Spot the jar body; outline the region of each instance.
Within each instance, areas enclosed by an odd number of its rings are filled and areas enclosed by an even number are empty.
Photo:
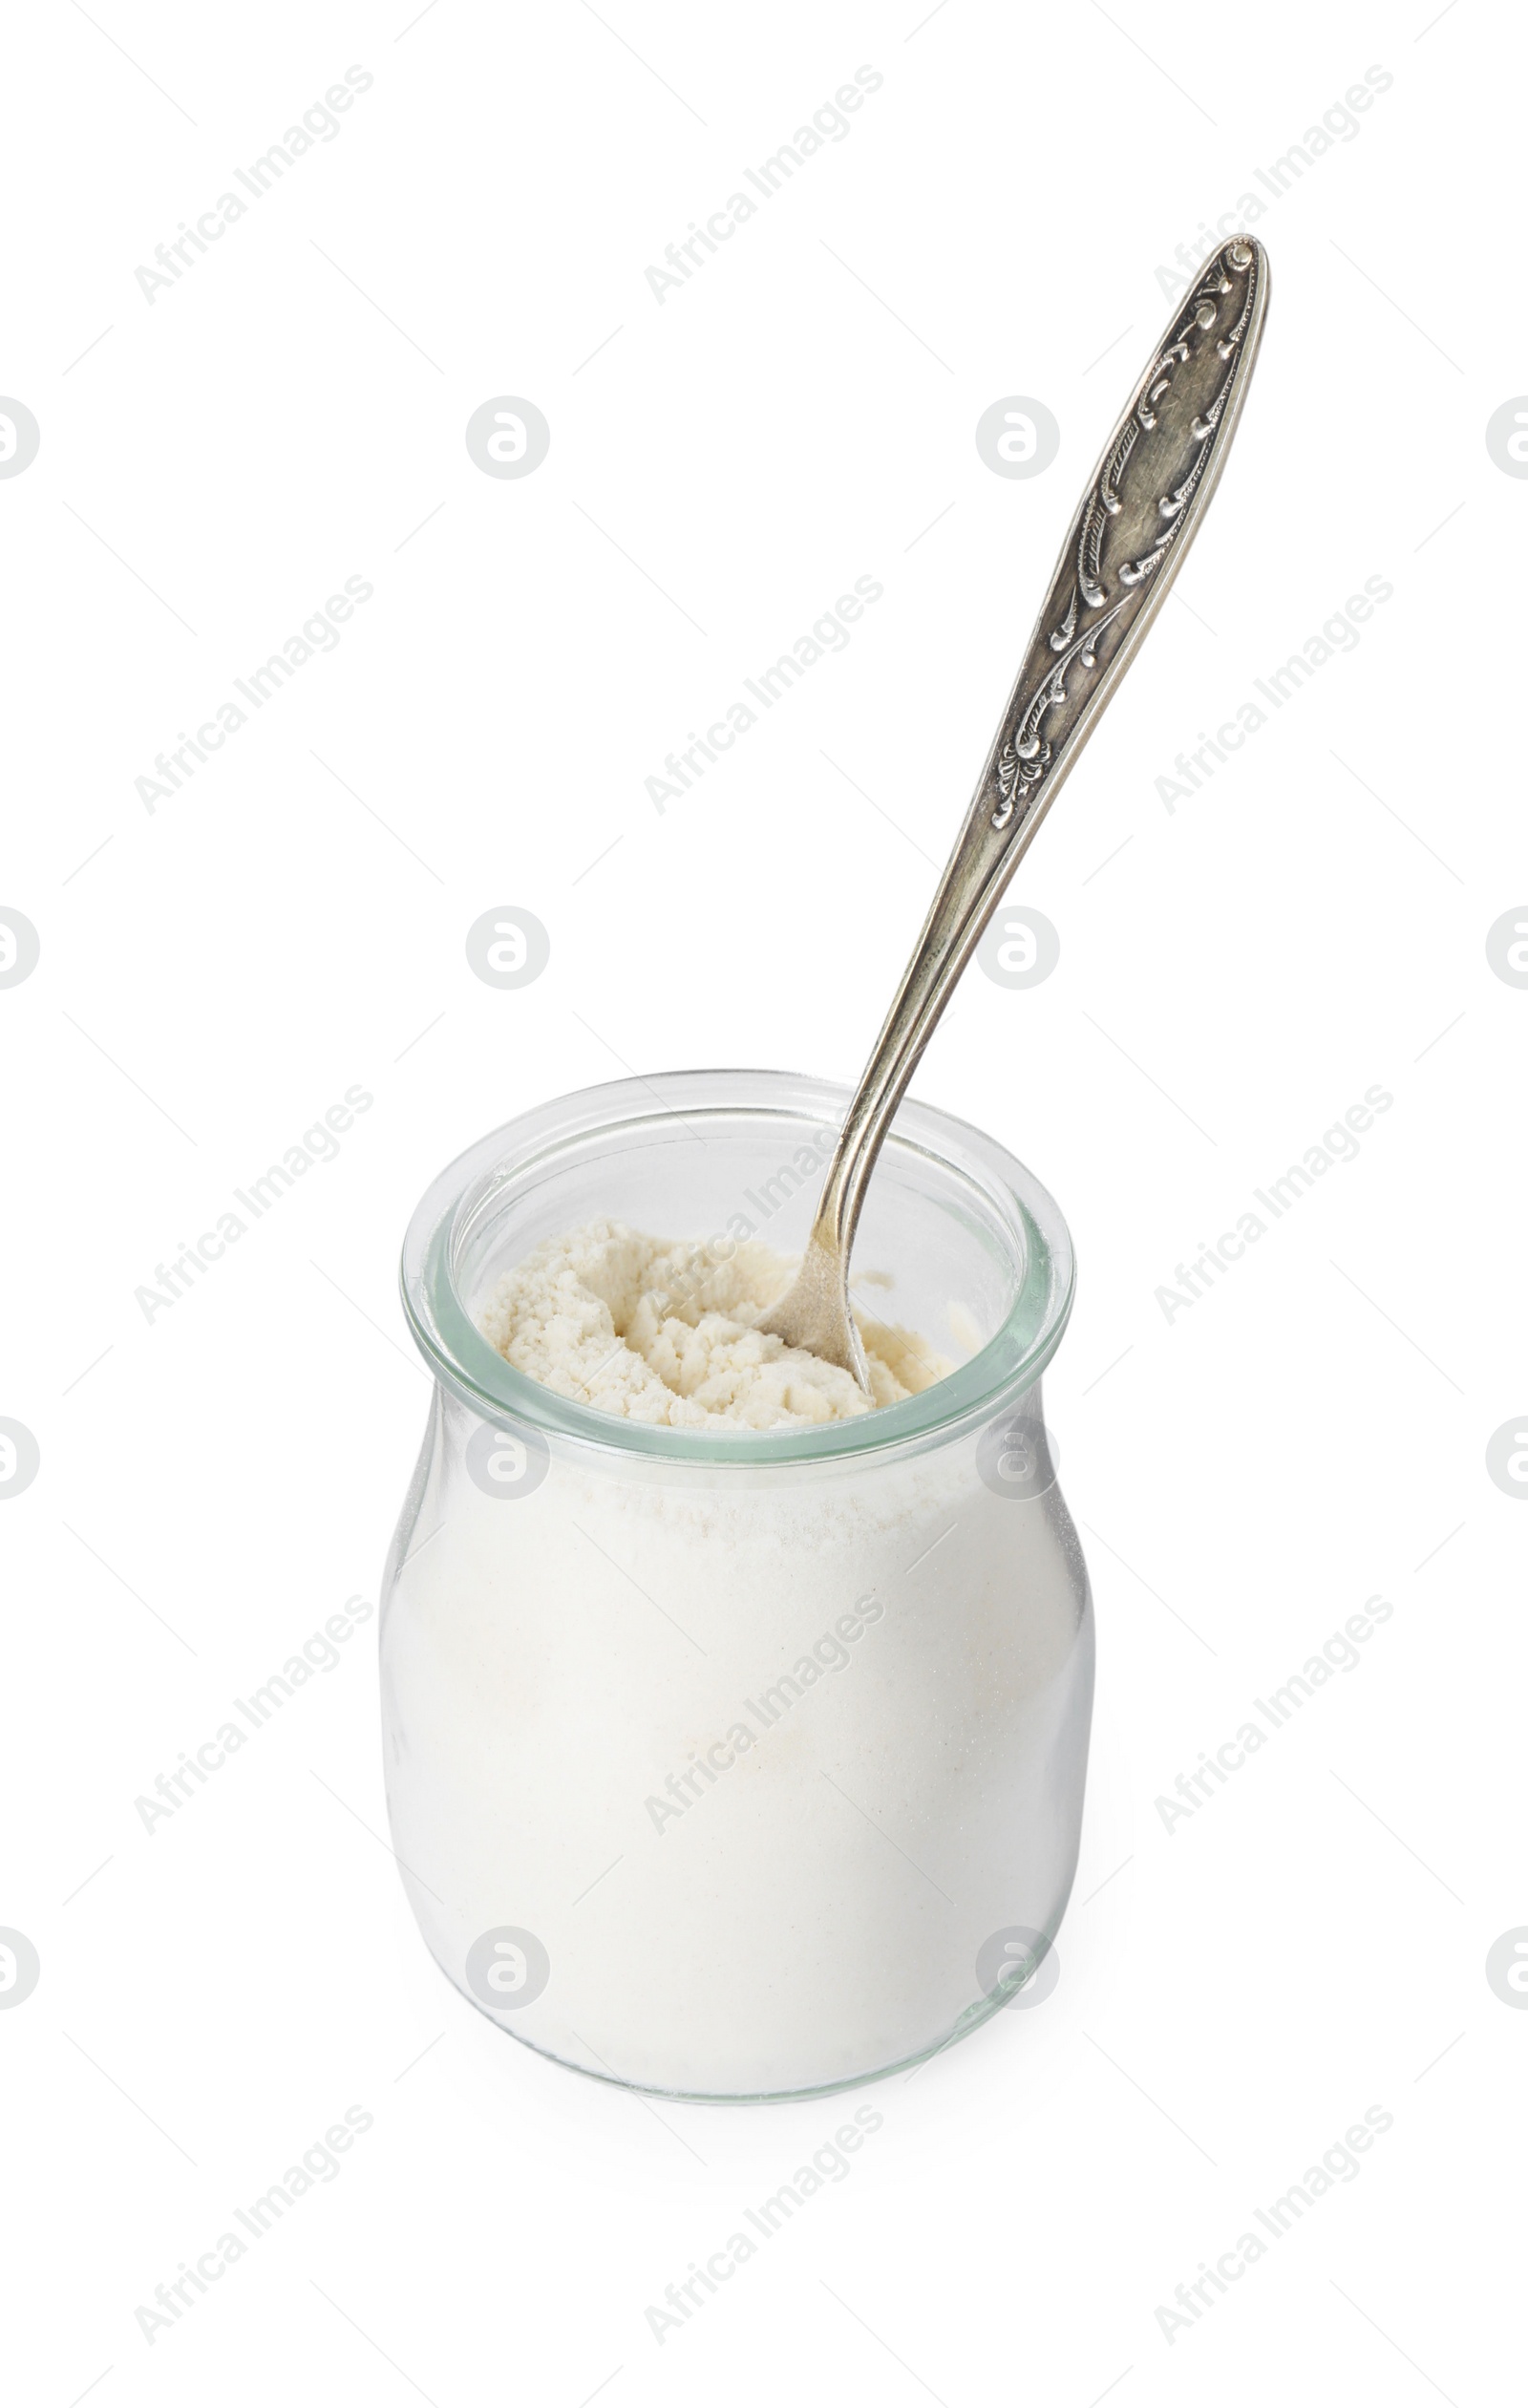
[[[1056,1930],[1076,1862],[1093,1680],[1093,1632],[1086,1572],[1058,1485],[1020,1500],[983,1483],[972,1442],[910,1465],[857,1467],[851,1491],[836,1479],[742,1490],[558,1465],[526,1496],[485,1494],[466,1467],[478,1417],[438,1391],[416,1501],[382,1609],[384,1731],[393,1842],[415,1914],[441,1969],[505,2028],[562,2060],[650,2089],[695,2096],[791,2095],[861,2078],[937,2048],[987,2005],[976,1969],[983,1945],[1002,1929]],[[470,1969],[473,1947],[495,1930],[534,1934],[548,1959],[544,1988],[520,1943]]]
[[[381,1630],[384,1749],[393,1847],[423,1936],[450,1980],[505,2030],[566,2064],[660,2093],[695,2098],[777,2098],[834,2088],[918,2059],[1007,2002],[980,1963],[999,1935],[1021,1931],[1047,1945],[1062,1915],[1077,1858],[1093,1683],[1093,1633],[1086,1568],[1050,1461],[1037,1379],[999,1394],[995,1406],[887,1444],[767,1462],[656,1457],[492,1416],[448,1377],[437,1381],[426,1440],[385,1578]]]

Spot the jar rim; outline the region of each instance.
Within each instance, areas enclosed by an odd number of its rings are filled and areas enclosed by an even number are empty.
[[[401,1300],[414,1340],[435,1377],[484,1419],[614,1457],[718,1468],[796,1467],[926,1445],[982,1422],[1038,1380],[1059,1345],[1074,1301],[1075,1261],[1070,1231],[1053,1198],[1026,1166],[974,1125],[922,1102],[902,1100],[885,1141],[887,1148],[923,1155],[975,1185],[1012,1230],[1024,1265],[1010,1308],[994,1334],[968,1361],[914,1396],[839,1420],[762,1430],[662,1425],[639,1421],[576,1402],[508,1364],[475,1323],[456,1282],[466,1237],[506,1184],[575,1141],[645,1124],[693,1122],[709,1114],[841,1122],[851,1090],[794,1073],[753,1070],[687,1070],[608,1082],[566,1094],[492,1130],[450,1162],[428,1187],[408,1225],[400,1267]]]

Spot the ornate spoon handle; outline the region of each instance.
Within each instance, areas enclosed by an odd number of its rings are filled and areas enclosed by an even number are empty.
[[[830,1290],[841,1287],[862,1197],[884,1133],[936,1023],[1014,870],[1137,650],[1191,543],[1229,451],[1263,330],[1270,282],[1265,252],[1254,239],[1239,235],[1212,254],[1177,313],[1112,435],[1077,511],[971,804],[910,962],[846,1117],[796,1289],[764,1322],[865,1376],[855,1332]]]

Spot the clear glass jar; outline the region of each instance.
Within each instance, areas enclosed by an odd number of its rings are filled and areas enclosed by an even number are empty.
[[[1088,1577],[1041,1420],[1040,1379],[1071,1311],[1073,1255],[1055,1204],[1018,1162],[970,1126],[904,1103],[869,1186],[855,1271],[890,1274],[872,1309],[968,1360],[920,1396],[840,1422],[760,1432],[651,1427],[575,1404],[509,1367],[477,1327],[495,1280],[544,1239],[605,1214],[664,1238],[762,1238],[787,1254],[801,1248],[846,1091],[777,1073],[695,1073],[586,1089],[513,1122],[470,1148],[429,1189],[407,1232],[401,1281],[412,1330],[436,1382],[427,1434],[386,1570],[381,1633],[385,1769],[394,1846],[414,1915],[446,1976],[506,2031],[569,2066],[669,2096],[762,2099],[829,2090],[919,2060],[1003,2007],[1056,1932],[1076,1865],[1092,1698],[1093,1641]]]

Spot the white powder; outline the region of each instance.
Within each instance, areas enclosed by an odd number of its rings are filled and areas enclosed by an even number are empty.
[[[839,1420],[923,1392],[953,1368],[913,1332],[856,1313],[874,1390],[868,1400],[852,1374],[753,1326],[790,1283],[796,1264],[758,1242],[738,1243],[725,1258],[704,1244],[662,1242],[603,1218],[542,1244],[499,1281],[481,1318],[482,1331],[511,1365],[565,1396],[635,1420],[678,1428],[717,1423],[754,1430]]]
[[[815,1463],[717,1469],[555,1439],[543,1477],[497,1498],[471,1471],[478,1416],[438,1389],[423,1465],[399,1531],[382,1626],[384,1744],[393,1844],[414,1912],[442,1971],[502,2028],[566,2063],[666,2092],[735,2097],[797,2092],[859,2079],[938,2045],[983,2010],[982,1951],[1013,1931],[1053,1932],[1076,1862],[1093,1665],[1086,1572],[1059,1488],[1024,1501],[993,1491],[978,1463],[978,1433]],[[487,1942],[513,1970],[529,1933],[547,1969],[522,1998],[474,1979]]]

